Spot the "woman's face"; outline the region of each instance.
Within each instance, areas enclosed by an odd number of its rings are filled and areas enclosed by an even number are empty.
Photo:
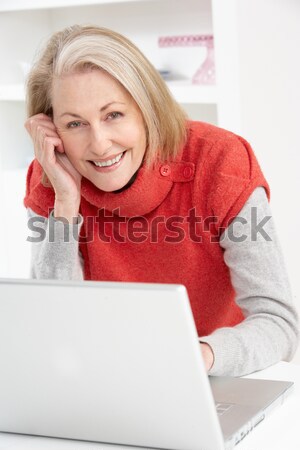
[[[101,70],[93,69],[80,73],[70,74],[54,80],[52,94],[53,120],[64,146],[65,151],[69,159],[78,172],[100,189],[107,192],[118,190],[125,186],[141,165],[146,149],[146,133],[142,115],[137,105],[125,88],[112,77]]]

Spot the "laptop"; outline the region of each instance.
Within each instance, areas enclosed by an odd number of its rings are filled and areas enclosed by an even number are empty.
[[[0,432],[8,432],[152,448],[175,450],[222,450],[232,448],[276,406],[280,404],[292,388],[293,383],[239,378],[207,377],[186,289],[181,285],[110,282],[69,282],[1,279],[0,287]]]

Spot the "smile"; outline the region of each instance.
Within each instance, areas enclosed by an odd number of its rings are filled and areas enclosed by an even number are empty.
[[[114,158],[109,160],[103,161],[91,161],[92,163],[98,167],[108,167],[113,165],[119,162],[124,154],[126,152],[124,152],[118,155]]]

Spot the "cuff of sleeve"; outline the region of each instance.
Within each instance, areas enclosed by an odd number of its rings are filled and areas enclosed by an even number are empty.
[[[79,240],[79,235],[81,228],[83,224],[83,218],[81,214],[79,214],[75,223],[70,223],[66,221],[61,218],[54,218],[54,210],[52,210],[49,216],[48,226],[49,228],[49,234],[50,242],[52,236],[53,242],[62,241],[67,243]]]
[[[212,366],[208,372],[208,375],[215,376],[234,376],[235,368],[235,362],[241,361],[241,355],[237,355],[237,347],[234,343],[230,343],[230,339],[227,340],[223,333],[218,330],[217,331],[208,336],[204,336],[199,338],[199,342],[207,343],[211,348],[213,352],[214,356],[214,362]],[[226,345],[223,343],[226,342]]]

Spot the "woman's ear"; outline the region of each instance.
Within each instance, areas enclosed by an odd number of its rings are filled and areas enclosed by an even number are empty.
[[[53,111],[52,107],[50,107],[46,114],[47,116],[53,120]]]

